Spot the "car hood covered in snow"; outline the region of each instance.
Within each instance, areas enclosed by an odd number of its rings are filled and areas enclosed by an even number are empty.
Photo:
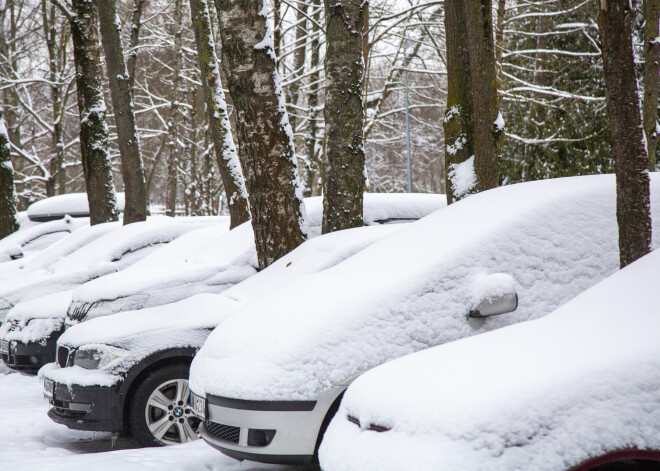
[[[7,340],[15,340],[25,343],[43,341],[52,333],[61,330],[64,324],[64,314],[71,300],[73,290],[67,290],[21,302],[12,308],[7,315],[6,321],[0,328],[0,339]]]
[[[328,234],[308,240],[293,251],[252,277],[220,294],[199,294],[178,302],[141,310],[125,312],[89,320],[68,328],[57,343],[74,348],[92,344],[106,344],[127,349],[127,354],[110,369],[114,372],[124,371],[149,354],[168,348],[181,347],[201,347],[211,329],[217,326],[238,308],[252,299],[272,290],[276,290],[307,274],[324,270],[351,256],[380,239],[393,233],[403,227],[402,225],[385,225],[351,229]]]
[[[68,311],[68,323],[72,324],[80,321],[124,311],[141,309],[174,302],[199,293],[220,293],[256,273],[258,266],[253,232],[250,221],[228,232],[212,228],[199,230],[182,237],[166,248],[146,257],[128,270],[86,283],[74,292],[72,303]],[[446,195],[410,194],[365,194],[364,217],[366,225],[408,222],[421,218],[446,205]],[[322,197],[305,198],[309,238],[317,237],[321,231]]]
[[[328,270],[311,275],[252,301],[216,328],[191,364],[191,388],[197,393],[252,400],[314,400],[319,392],[350,382],[352,378],[387,361],[423,349],[521,321],[541,317],[618,269],[615,178],[612,174],[541,181],[508,186],[477,194],[405,227]],[[504,273],[514,278],[520,304],[515,312],[487,319],[481,328],[472,329],[465,317],[479,303],[475,296],[487,274]],[[660,206],[657,202],[660,179],[651,175],[654,220],[660,220]]]
[[[355,381],[345,394],[339,411],[326,433],[320,452],[322,468],[328,471],[382,471],[408,469],[423,470],[502,471],[514,470],[563,471],[609,452],[629,449],[660,450],[660,296],[656,280],[660,267],[660,251],[656,251],[613,275],[564,305],[543,319],[517,325],[401,358],[371,371]],[[367,430],[372,424],[392,429],[382,434]],[[349,415],[361,423],[361,428],[346,419]]]

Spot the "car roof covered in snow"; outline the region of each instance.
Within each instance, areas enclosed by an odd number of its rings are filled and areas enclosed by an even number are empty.
[[[660,292],[655,279],[660,270],[660,251],[655,251],[611,276],[562,306],[546,317],[406,356],[375,369],[358,378],[345,394],[340,410],[325,436],[320,455],[323,469],[329,471],[414,469],[419,471],[445,469],[504,471],[512,470],[563,471],[609,452],[633,448],[660,450],[660,414],[656,405],[660,402]],[[372,424],[392,429],[388,432],[376,433],[365,430]],[[360,421],[363,430],[346,420],[347,414]]]
[[[85,283],[74,292],[73,302],[83,306],[102,300],[119,300],[113,304],[112,309],[121,308],[123,303],[129,306],[149,305],[149,298],[156,296],[164,303],[182,299],[182,291],[188,290],[185,297],[208,290],[218,292],[231,286],[256,273],[258,266],[253,231],[250,221],[228,232],[225,226],[208,227],[187,234],[165,247],[147,256],[125,271]],[[446,195],[408,194],[367,194],[365,196],[364,214],[366,225],[407,222],[421,218],[446,205]],[[321,233],[322,202],[320,197],[305,198],[310,238],[315,237]],[[89,318],[96,316],[101,307],[89,311]],[[135,299],[129,296],[141,297]]]
[[[218,219],[213,217],[183,218],[153,217],[146,221],[134,223],[125,226],[97,229],[106,233],[88,242],[72,253],[40,269],[34,269],[15,279],[3,281],[0,291],[0,309],[8,303],[14,305],[20,301],[41,295],[46,295],[65,289],[70,289],[94,278],[123,269],[154,250],[187,232],[211,224],[218,224]],[[90,229],[101,226],[120,223],[108,223],[94,226]],[[69,238],[77,234],[76,230]],[[36,258],[29,261],[35,262]]]
[[[30,205],[27,210],[28,218],[32,221],[50,221],[56,219],[60,219],[66,215],[74,217],[89,217],[89,207],[88,198],[86,193],[71,193],[51,197],[38,201]],[[124,193],[116,193],[116,208],[123,213],[125,202],[125,197]]]
[[[197,333],[184,333],[196,330],[213,328],[225,319],[241,305],[268,291],[278,289],[307,274],[321,271],[351,256],[380,239],[400,230],[403,225],[385,225],[351,229],[332,233],[310,239],[287,255],[255,275],[220,294],[199,294],[178,302],[141,310],[125,312],[89,320],[68,328],[58,342],[74,347],[87,344],[106,343],[131,349],[131,358],[137,360],[145,354],[145,348],[150,351],[179,345],[183,342],[187,345],[199,347],[205,339],[208,332],[201,339]],[[190,345],[193,340],[199,343]]]
[[[38,224],[32,224],[24,229],[22,228],[0,240],[0,261],[3,261],[3,257],[7,259],[18,258],[29,255],[31,252],[35,252],[46,248],[76,229],[89,224],[89,218],[74,218],[66,216],[61,219]]]
[[[253,400],[312,400],[322,391],[348,383],[356,376],[387,361],[426,348],[543,315],[615,271],[618,266],[615,177],[611,174],[540,181],[507,186],[473,195],[410,225],[379,241],[344,262],[253,300],[216,328],[194,360],[191,369],[191,388],[197,393]],[[504,273],[514,278],[520,304],[515,312],[490,318],[478,329],[469,325],[465,316],[478,305],[482,282],[494,273]],[[660,178],[651,175],[652,207],[658,221]]]

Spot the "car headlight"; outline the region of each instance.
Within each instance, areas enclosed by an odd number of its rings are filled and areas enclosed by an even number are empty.
[[[87,346],[81,347],[75,351],[73,358],[73,366],[79,366],[86,369],[98,369],[103,368],[114,361],[123,357],[127,350],[107,345],[96,345],[94,346]]]

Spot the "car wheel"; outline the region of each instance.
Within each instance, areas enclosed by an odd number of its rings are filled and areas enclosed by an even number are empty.
[[[151,372],[138,384],[129,402],[128,419],[129,430],[136,440],[145,446],[161,446],[185,443],[199,438],[198,431],[200,420],[193,415],[189,405],[190,391],[188,383],[189,367],[183,364],[177,364],[158,369]]]

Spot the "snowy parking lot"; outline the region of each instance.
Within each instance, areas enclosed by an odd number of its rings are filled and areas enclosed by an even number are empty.
[[[107,433],[76,431],[52,422],[46,415],[48,407],[42,393],[42,385],[37,377],[14,372],[0,363],[0,415],[2,422],[0,429],[0,469],[13,471],[38,469],[43,470],[89,471],[93,467],[94,471],[110,470],[115,471],[154,469],[166,471],[175,470],[237,471],[270,470],[284,471],[292,469],[287,467],[234,461],[200,441],[184,445],[162,448],[138,448],[133,441]]]

